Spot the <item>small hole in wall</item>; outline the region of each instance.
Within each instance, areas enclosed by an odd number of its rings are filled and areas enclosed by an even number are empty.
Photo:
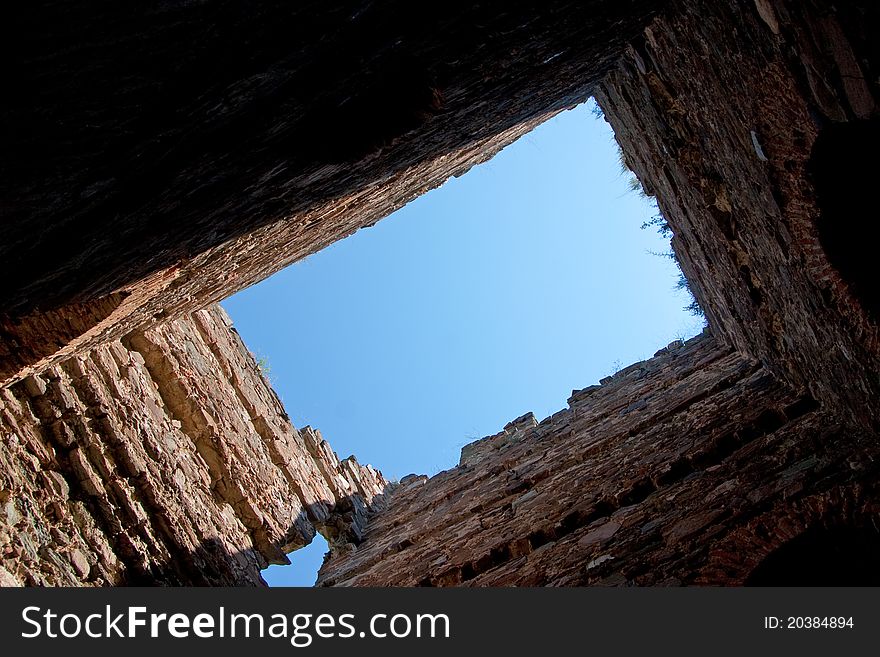
[[[370,227],[332,245],[223,302],[248,347],[266,358],[264,363],[295,427],[316,426],[340,456],[355,455],[360,463],[373,465],[392,481],[412,473],[432,475],[457,464],[462,446],[501,430],[511,420],[532,410],[539,420],[565,407],[572,390],[589,386],[629,364],[646,359],[675,340],[687,339],[703,330],[704,320],[685,309],[692,301],[670,251],[671,231],[632,174],[623,167],[613,132],[591,103],[560,113],[459,178],[453,178]]]
[[[820,240],[830,262],[838,271],[866,312],[876,322],[880,317],[880,288],[877,284],[880,269],[877,265],[877,249],[880,242],[880,226],[876,204],[877,167],[875,163],[880,147],[880,120],[864,120],[830,125],[821,132],[814,146],[811,162],[811,168],[820,208],[820,216],[817,222]]]
[[[269,586],[278,587],[292,586],[297,587],[309,587],[314,586],[325,555],[329,550],[328,544],[322,535],[317,533],[310,544],[288,554],[291,563],[287,565],[272,565],[262,571],[261,575]]]

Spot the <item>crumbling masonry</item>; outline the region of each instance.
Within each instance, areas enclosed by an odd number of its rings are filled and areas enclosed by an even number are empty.
[[[260,584],[259,570],[322,532],[331,542],[320,585],[481,585],[879,583],[880,344],[873,187],[880,136],[880,6],[868,1],[764,0],[506,3],[503,10],[442,5],[429,26],[404,2],[293,8],[283,2],[167,3],[152,10],[74,0],[22,9],[12,20],[14,58],[3,116],[0,324],[0,584]],[[656,198],[674,234],[673,246],[711,328],[572,396],[566,409],[540,421],[529,413],[463,450],[459,466],[430,478],[413,476],[392,487],[374,468],[338,458],[316,430],[295,428],[216,301],[366,225],[494,153],[542,121],[594,94],[612,124],[629,166]]]

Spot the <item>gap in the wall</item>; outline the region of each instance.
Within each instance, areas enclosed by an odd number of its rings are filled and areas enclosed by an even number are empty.
[[[657,205],[639,192],[630,172],[621,169],[619,150],[610,128],[592,101],[552,118],[484,164],[422,196],[389,217],[239,293],[224,302],[246,344],[254,352],[296,426],[318,427],[341,457],[354,453],[361,463],[372,463],[392,481],[412,472],[430,474],[455,466],[462,446],[499,430],[509,421],[531,410],[540,419],[563,408],[572,390],[582,388],[634,362],[645,359],[673,340],[689,338],[703,330],[703,320],[685,310],[692,300],[680,286],[677,265],[669,256],[669,236],[657,230]],[[273,569],[266,581],[279,584]]]
[[[271,565],[261,572],[266,582],[272,586],[303,587],[313,587],[317,579],[317,574],[323,562],[324,556],[329,550],[328,543],[322,535],[317,533],[312,541],[306,546],[289,554],[290,565]]]

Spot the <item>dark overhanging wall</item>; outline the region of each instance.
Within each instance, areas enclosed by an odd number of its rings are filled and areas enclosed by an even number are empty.
[[[0,163],[0,338],[9,346],[0,351],[0,381],[64,352],[75,352],[220,299],[396,209],[400,205],[487,157],[556,111],[582,101],[632,37],[640,31],[665,0],[522,1],[504,4],[381,2],[303,3],[230,1],[170,2],[157,5],[73,1],[20,4],[5,23],[11,56],[0,120],[4,129]],[[99,299],[117,293],[112,309]]]

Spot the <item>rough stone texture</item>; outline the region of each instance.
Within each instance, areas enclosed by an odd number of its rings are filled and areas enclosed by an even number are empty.
[[[877,126],[880,118],[880,59],[875,36],[880,25],[880,4],[873,2],[834,3],[811,1],[766,0],[743,2],[701,0],[675,3],[648,28],[598,90],[597,97],[615,131],[629,164],[657,200],[675,235],[672,243],[694,290],[718,335],[745,352],[755,355],[779,375],[866,426],[880,429],[880,330],[824,248],[817,226],[824,212],[814,188],[816,162],[810,163],[818,135],[844,124]],[[869,207],[872,181],[860,186],[856,175],[838,182],[839,193],[857,199],[848,216],[834,218],[856,243],[876,245],[876,228],[866,218],[877,214]],[[866,138],[858,138],[865,146],[861,154],[850,143],[830,168],[865,168],[856,162],[876,158],[877,150]],[[840,255],[842,261],[874,260],[875,254],[854,250]],[[868,287],[876,290],[875,268],[870,268]]]
[[[368,523],[366,540],[353,551],[333,556],[322,568],[318,584],[350,586],[472,586],[742,584],[759,562],[787,539],[815,523],[866,525],[879,516],[878,445],[874,435],[844,430],[809,398],[797,395],[756,362],[737,353],[706,334],[621,371],[605,384],[574,392],[567,408],[536,424],[532,415],[523,416],[496,435],[463,448],[461,465],[428,479],[403,483],[389,495],[386,508]]]
[[[11,22],[15,60],[3,111],[0,351],[0,416],[0,584],[259,583],[259,568],[308,541],[316,528],[330,538],[332,557],[320,574],[322,585],[733,584],[772,582],[782,558],[810,576],[832,564],[877,573],[880,400],[880,301],[876,279],[875,168],[857,165],[879,151],[880,4],[866,1],[794,0],[547,3],[434,7],[436,21],[423,22],[401,2],[289,8],[289,3],[173,2],[145,11],[102,1],[20,9]],[[657,200],[675,234],[673,245],[713,331],[572,395],[568,408],[540,422],[530,413],[463,450],[461,465],[434,477],[410,476],[392,488],[371,468],[338,459],[316,431],[295,429],[219,309],[192,312],[385,215],[401,204],[485,158],[558,110],[582,99],[603,75],[597,94],[630,166]],[[827,559],[816,550],[831,537],[845,556]]]
[[[358,539],[371,504],[380,504],[387,482],[371,466],[361,466],[351,457],[341,462],[316,430],[295,429],[222,309],[218,306],[105,345],[0,391],[0,568],[0,583],[33,585],[122,584],[261,584],[259,570],[269,563],[287,563],[285,553],[310,542],[317,527],[338,550]]]
[[[0,150],[0,334],[0,379],[19,378],[102,342],[206,306],[383,217],[416,196],[484,160],[552,114],[581,101],[665,0],[612,1],[520,0],[498,5],[439,2],[426,9],[407,1],[314,3],[262,2],[257,10],[246,0],[174,1],[142,6],[103,0],[69,0],[22,5],[7,18],[4,34],[11,60],[0,118],[4,148]]]

